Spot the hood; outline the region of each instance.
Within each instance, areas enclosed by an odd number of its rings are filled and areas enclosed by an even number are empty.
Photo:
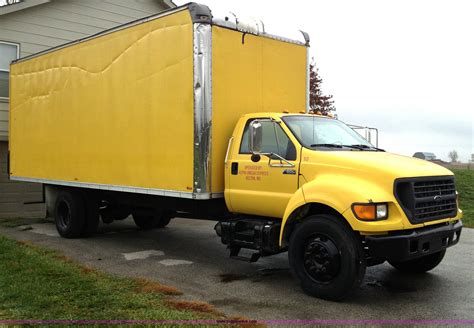
[[[454,175],[451,171],[439,165],[420,159],[395,154],[386,152],[364,151],[315,151],[304,148],[302,154],[302,170],[311,175],[311,169],[304,164],[317,167],[315,174],[322,173],[323,167],[336,171],[347,174],[351,171],[357,171],[366,176],[378,177],[393,180],[397,178],[428,176],[441,176]],[[305,178],[314,178],[308,176]]]

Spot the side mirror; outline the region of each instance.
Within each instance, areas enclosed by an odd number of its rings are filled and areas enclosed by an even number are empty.
[[[262,124],[257,120],[253,120],[249,125],[249,148],[251,153],[254,154],[260,154],[262,150]]]

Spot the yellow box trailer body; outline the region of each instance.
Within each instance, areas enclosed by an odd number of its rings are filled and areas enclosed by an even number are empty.
[[[199,23],[199,13],[193,13],[194,8],[187,6],[136,22],[19,61],[11,65],[10,150],[10,175],[12,179],[44,183],[199,199],[222,197],[224,189],[224,173],[223,164],[228,140],[239,117],[246,113],[272,110],[297,112],[306,110],[307,92],[307,45],[264,35],[256,35],[216,25]]]

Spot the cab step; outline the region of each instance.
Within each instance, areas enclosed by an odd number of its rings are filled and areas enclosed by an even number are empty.
[[[218,222],[215,227],[216,232],[221,238],[223,244],[227,245],[230,250],[230,257],[234,259],[249,262],[255,262],[261,257],[276,254],[283,251],[279,245],[279,238],[281,225],[281,221],[258,217],[238,217],[227,220]],[[255,250],[256,252],[249,256],[239,256],[241,249],[246,249]]]
[[[239,255],[241,248],[239,247],[229,247],[230,251],[230,258],[236,260],[252,263],[257,262],[260,257],[261,257],[261,253],[259,252],[252,253],[249,257]]]

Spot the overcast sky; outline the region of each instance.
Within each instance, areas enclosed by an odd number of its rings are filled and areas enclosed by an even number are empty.
[[[311,35],[311,55],[315,60],[323,82],[324,93],[333,94],[339,118],[346,123],[374,126],[380,129],[380,147],[390,151],[410,156],[417,151],[434,152],[439,158],[447,160],[449,151],[456,149],[462,161],[467,161],[473,152],[474,131],[474,1],[450,0],[443,1],[429,0],[399,0],[395,1],[365,0],[310,0],[306,1],[254,0],[202,0],[217,13],[231,11],[240,16],[262,18],[269,33],[287,34],[302,29]],[[188,1],[175,0],[178,5]]]

